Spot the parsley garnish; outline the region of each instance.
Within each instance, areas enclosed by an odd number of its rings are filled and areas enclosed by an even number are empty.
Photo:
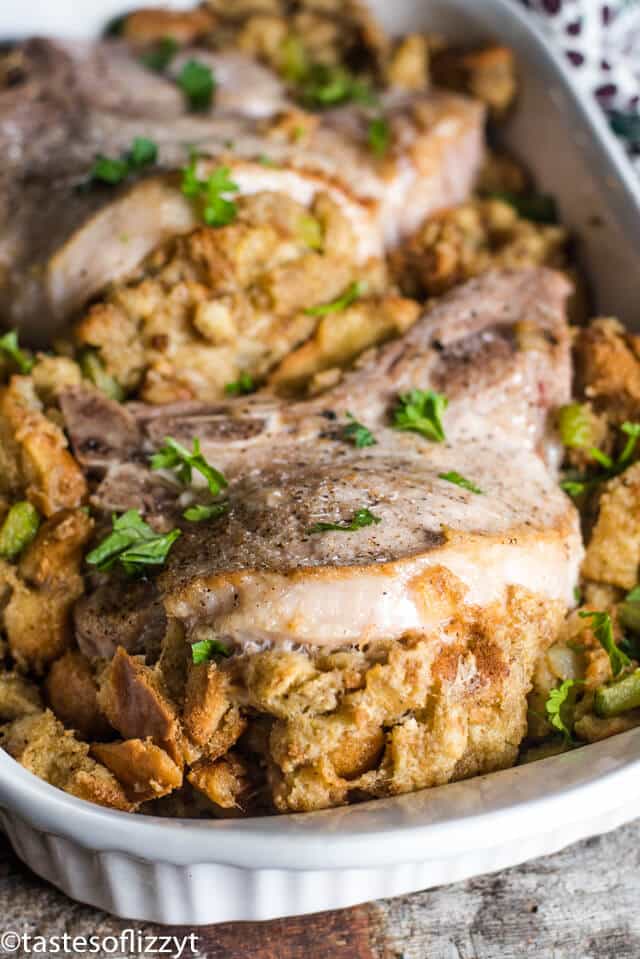
[[[158,44],[152,49],[141,57],[141,62],[150,69],[157,72],[161,72],[167,68],[179,49],[179,45],[175,38],[168,36],[160,40]]]
[[[181,187],[183,194],[191,198],[201,206],[202,218],[207,225],[218,227],[225,226],[235,219],[237,212],[237,206],[233,201],[226,198],[223,194],[236,193],[239,188],[235,182],[230,179],[230,167],[222,166],[217,168],[203,181],[197,175],[197,154],[192,154],[189,165],[182,170],[182,182]]]
[[[231,653],[219,640],[203,640],[192,644],[191,648],[193,664],[197,665],[212,661],[216,656],[229,657]]]
[[[376,445],[377,441],[370,430],[356,419],[351,413],[347,412],[347,417],[350,422],[345,425],[343,429],[343,435],[345,439],[352,441],[356,448],[363,448]]]
[[[18,334],[16,330],[12,330],[0,337],[0,350],[6,354],[16,364],[21,374],[28,374],[33,367],[34,361],[30,353],[20,348],[18,340]]]
[[[189,60],[185,64],[177,78],[177,83],[184,93],[192,110],[197,111],[207,110],[211,105],[216,85],[214,74],[210,67],[196,60]]]
[[[467,479],[459,473],[455,471],[450,471],[448,472],[438,474],[439,478],[456,485],[476,494],[483,494],[483,490],[471,481]]]
[[[573,743],[573,737],[571,727],[571,716],[575,702],[575,697],[581,682],[577,680],[567,679],[562,682],[560,686],[550,691],[549,695],[545,704],[545,710],[547,718],[551,725],[562,734],[568,744]]]
[[[314,64],[305,71],[300,83],[300,91],[303,102],[312,107],[321,108],[329,107],[348,102],[356,102],[370,105],[375,99],[368,83],[356,77],[343,67],[324,64]]]
[[[142,518],[138,510],[130,510],[118,517],[113,516],[113,528],[111,533],[93,550],[85,557],[88,564],[96,566],[100,571],[107,571],[119,562],[128,574],[140,573],[147,565],[162,565],[165,560],[172,545],[181,534],[180,529],[175,529],[165,534],[157,534]]]
[[[562,481],[560,485],[563,490],[573,497],[579,496],[596,486],[622,473],[630,463],[640,436],[640,423],[625,421],[620,428],[628,437],[622,452],[616,461],[602,451],[595,448],[589,448],[589,453],[603,468],[603,473],[567,474],[566,479]]]
[[[580,611],[579,617],[592,620],[592,628],[594,635],[608,654],[613,674],[616,677],[624,668],[630,665],[631,661],[624,651],[619,648],[614,641],[612,620],[609,612]]]
[[[368,526],[380,523],[381,519],[373,514],[368,508],[363,508],[356,511],[352,519],[349,523],[332,523],[320,522],[315,524],[307,530],[310,533],[316,533],[330,531],[355,531]]]
[[[313,307],[305,309],[304,313],[309,316],[320,317],[345,310],[357,300],[361,297],[364,291],[364,284],[357,282],[353,282],[349,286],[342,295],[342,296],[333,301]]]
[[[252,376],[246,372],[241,372],[237,380],[226,384],[224,388],[226,394],[231,395],[247,395],[255,391],[256,387]]]
[[[388,121],[384,117],[380,116],[375,118],[370,121],[367,132],[367,142],[371,150],[377,157],[382,158],[386,153],[389,146],[391,133]]]
[[[200,504],[189,507],[183,512],[183,517],[191,522],[200,522],[209,519],[218,518],[227,512],[230,505],[226,502],[221,502],[208,505]]]
[[[393,415],[392,426],[397,429],[417,432],[435,442],[444,442],[445,436],[442,415],[448,405],[448,399],[442,394],[430,390],[426,391],[415,389],[407,393],[401,395]]]
[[[191,452],[174,439],[166,436],[164,445],[151,459],[151,466],[153,470],[166,469],[173,470],[181,483],[188,486],[191,482],[194,469],[206,479],[209,492],[214,496],[219,494],[228,485],[226,477],[207,462],[201,452],[200,442],[196,437],[193,441],[193,448]]]
[[[148,166],[155,164],[158,152],[156,143],[144,137],[138,137],[133,140],[130,150],[119,158],[112,158],[102,155],[98,155],[90,172],[90,180],[115,185],[126,179],[129,175],[137,172]]]

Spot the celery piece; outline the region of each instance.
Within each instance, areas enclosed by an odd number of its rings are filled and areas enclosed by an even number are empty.
[[[602,718],[614,717],[630,710],[640,707],[640,669],[636,669],[634,672],[596,690],[594,700],[595,713]]]
[[[40,517],[36,509],[28,501],[20,501],[10,508],[0,528],[0,556],[6,559],[13,559],[18,556],[27,545],[32,541],[36,534],[40,523]]]

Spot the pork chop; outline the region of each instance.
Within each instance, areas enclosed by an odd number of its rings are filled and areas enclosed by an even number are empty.
[[[199,173],[204,176],[220,165],[228,165],[241,194],[278,190],[307,205],[321,191],[329,194],[352,220],[362,261],[377,255],[412,230],[429,212],[467,198],[482,157],[484,112],[480,103],[447,93],[406,96],[390,95],[381,102],[390,128],[390,145],[384,160],[377,159],[367,144],[369,116],[356,106],[329,112],[301,141],[280,136],[278,116],[290,106],[271,72],[234,54],[210,55],[221,87],[213,111],[205,114],[186,112],[183,98],[170,78],[147,71],[118,44],[66,46],[44,41],[25,47],[25,83],[0,92],[0,135],[1,177],[0,306],[9,320],[31,338],[48,338],[69,316],[108,283],[128,276],[148,253],[168,237],[194,228],[197,220],[192,204],[180,192],[177,171],[185,165],[194,146],[202,156]],[[158,146],[158,168],[115,188],[86,182],[96,154],[120,156],[137,136],[152,139]]]
[[[569,345],[564,306],[569,287],[560,275],[544,269],[488,274],[457,289],[435,304],[405,337],[376,351],[337,388],[314,400],[289,406],[265,396],[212,409],[153,410],[133,404],[129,409],[107,405],[113,422],[93,422],[87,404],[95,395],[73,389],[62,400],[73,445],[89,466],[108,470],[97,495],[104,508],[140,506],[141,501],[119,501],[118,421],[128,460],[137,457],[141,480],[150,481],[143,458],[170,434],[185,443],[198,436],[207,457],[230,477],[229,512],[213,523],[187,524],[169,559],[160,587],[169,616],[182,622],[192,641],[212,636],[243,645],[267,642],[333,646],[401,637],[408,631],[444,633],[459,602],[481,607],[505,601],[507,590],[518,585],[541,597],[570,605],[582,552],[577,514],[554,480],[550,412],[570,397]],[[439,443],[389,428],[389,414],[398,395],[415,388],[446,392],[450,404],[443,417],[447,442]],[[360,450],[344,438],[347,411],[370,427],[377,444]],[[313,531],[320,522],[348,526],[361,509],[375,517],[362,529]],[[472,492],[442,477],[460,474],[482,492]],[[131,496],[132,465],[124,466],[126,498]],[[110,449],[100,448],[99,436],[109,437]]]
[[[399,395],[414,389],[432,389],[446,394],[449,404],[443,418],[448,441],[457,445],[479,440],[533,451],[554,467],[560,452],[549,414],[570,397],[571,369],[565,303],[570,288],[563,276],[546,268],[490,272],[455,289],[426,308],[424,316],[402,337],[365,354],[339,385],[311,400],[289,404],[265,390],[251,396],[213,406],[188,403],[158,408],[137,403],[119,405],[87,387],[74,387],[62,393],[61,402],[75,455],[93,473],[109,475],[100,491],[107,509],[129,508],[135,489],[131,464],[140,463],[170,435],[188,446],[198,437],[206,456],[231,478],[272,463],[275,457],[289,457],[291,445],[313,444],[325,434],[341,434],[347,411],[375,432],[389,422],[389,414]],[[127,465],[124,497],[119,501],[117,491],[123,463]]]

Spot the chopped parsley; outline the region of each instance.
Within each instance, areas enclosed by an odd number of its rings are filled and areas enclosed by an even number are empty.
[[[376,445],[377,441],[370,430],[356,419],[351,413],[347,412],[347,419],[350,421],[343,427],[343,437],[347,440],[353,443],[356,448],[363,448]]]
[[[183,517],[191,522],[200,522],[209,519],[218,518],[226,513],[230,505],[226,502],[208,504],[200,504],[189,507],[183,512]]]
[[[580,611],[579,617],[592,620],[591,627],[595,636],[607,653],[609,658],[614,677],[631,664],[629,656],[615,644],[611,617],[608,612],[590,611]]]
[[[141,62],[148,68],[156,72],[162,72],[167,68],[175,56],[179,48],[179,45],[176,39],[170,36],[166,36],[159,41],[155,46],[141,57]]]
[[[241,372],[237,380],[226,384],[224,388],[226,394],[234,396],[241,395],[248,395],[255,391],[256,386],[252,377],[248,372]]]
[[[358,530],[381,522],[380,518],[375,516],[368,508],[363,508],[356,511],[352,519],[349,523],[333,523],[319,522],[310,527],[307,532],[312,533],[317,533],[331,531],[336,531],[349,532]]]
[[[582,474],[576,473],[568,473],[560,485],[563,490],[573,497],[578,497],[602,483],[617,476],[625,470],[630,463],[640,437],[640,423],[628,422],[623,423],[620,429],[627,437],[624,448],[616,461],[602,451],[595,448],[589,447],[589,454],[603,468],[601,472],[594,472]]]
[[[571,726],[573,709],[575,705],[576,694],[582,681],[568,679],[563,681],[559,687],[551,690],[545,704],[546,717],[551,725],[562,734],[567,744],[573,743],[573,738]]]
[[[12,360],[22,374],[28,374],[33,367],[34,361],[30,353],[24,350],[19,347],[18,334],[16,330],[12,330],[0,337],[0,350]]]
[[[173,470],[177,478],[184,486],[191,483],[194,470],[202,475],[206,480],[209,491],[214,496],[219,494],[228,485],[226,477],[207,462],[201,452],[199,439],[195,438],[193,442],[193,448],[191,452],[174,439],[166,436],[164,445],[151,459],[151,467],[155,470],[164,469]]]
[[[225,226],[234,220],[237,214],[237,206],[227,195],[238,191],[239,187],[230,177],[230,169],[226,166],[217,167],[204,181],[197,176],[197,166],[198,158],[196,154],[192,154],[188,167],[183,168],[181,189],[183,194],[199,205],[203,220],[207,225],[217,227]]]
[[[218,640],[202,640],[191,645],[192,660],[193,664],[198,665],[212,661],[218,656],[227,657],[231,655],[230,651]]]
[[[393,414],[392,426],[397,429],[417,432],[435,442],[443,442],[445,438],[442,416],[448,405],[448,399],[442,394],[430,390],[426,391],[415,389],[400,396]]]
[[[129,150],[119,158],[110,158],[99,153],[90,172],[90,181],[96,181],[115,186],[125,180],[128,176],[156,163],[158,150],[156,144],[150,139],[143,137],[135,137]]]
[[[164,534],[156,533],[142,518],[138,510],[130,510],[119,516],[112,516],[112,532],[94,549],[86,556],[86,561],[101,571],[108,571],[118,562],[127,574],[141,573],[148,566],[163,564],[173,544],[182,533],[178,528]]]
[[[367,135],[367,142],[371,150],[378,158],[382,158],[386,153],[389,147],[391,131],[388,122],[382,115],[371,120],[368,126]]]
[[[189,60],[184,65],[177,78],[177,83],[183,92],[190,106],[193,111],[203,111],[208,109],[211,105],[216,86],[214,74],[211,68],[196,60]]]
[[[481,489],[475,484],[456,471],[451,471],[438,474],[439,478],[456,485],[475,494],[483,494],[483,490]]]
[[[307,106],[321,109],[351,102],[370,104],[374,102],[375,98],[369,84],[365,81],[355,76],[344,67],[325,64],[313,64],[305,70],[299,82],[299,87],[301,99]]]
[[[361,297],[364,291],[364,284],[359,282],[352,282],[341,296],[333,301],[313,307],[304,310],[305,314],[310,316],[319,317],[342,311],[346,309]]]

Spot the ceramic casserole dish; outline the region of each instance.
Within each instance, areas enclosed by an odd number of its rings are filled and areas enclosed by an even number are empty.
[[[405,796],[316,813],[226,821],[166,820],[111,811],[80,801],[40,781],[0,751],[0,821],[18,855],[39,875],[72,897],[126,918],[187,925],[237,920],[258,920],[349,906],[370,899],[401,894],[510,866],[620,825],[636,815],[640,796],[640,728],[596,744],[522,767]],[[640,285],[640,185],[596,106],[578,97],[565,66],[511,0],[397,0],[392,4],[373,0],[371,5],[386,27],[397,33],[427,28],[464,43],[493,38],[515,49],[523,87],[517,111],[504,132],[508,142],[559,204],[561,218],[578,238],[580,259],[591,284],[596,309],[632,323]],[[50,6],[27,0],[18,8],[0,10],[0,37],[15,38],[29,34],[89,35],[121,8],[118,0],[93,0],[80,6],[67,0]]]

